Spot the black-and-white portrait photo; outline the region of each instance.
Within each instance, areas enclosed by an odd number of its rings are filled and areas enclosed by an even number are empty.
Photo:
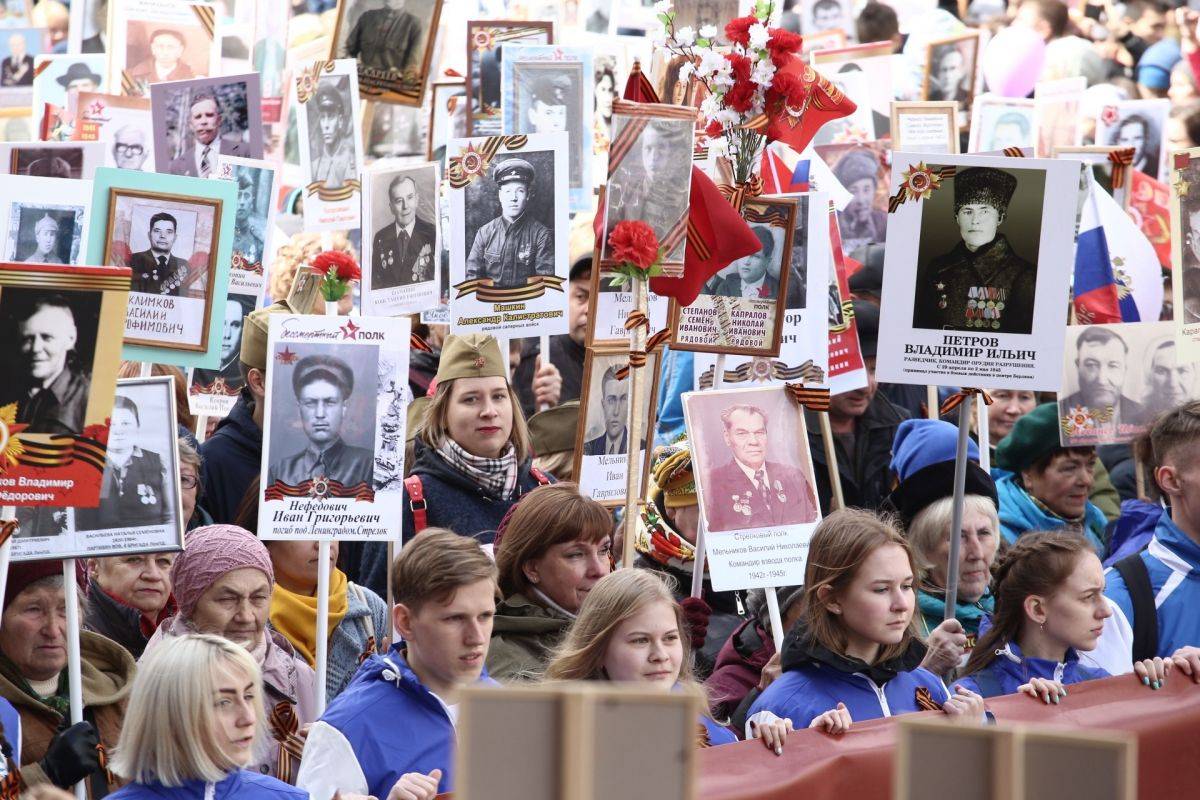
[[[120,127],[114,132],[111,148],[112,158],[117,168],[142,171],[152,151],[150,138],[143,129],[130,123]]]
[[[101,502],[97,508],[75,508],[75,530],[88,531],[165,525],[178,518],[176,486],[178,471],[176,460],[175,432],[170,413],[174,400],[167,383],[132,385],[119,383],[113,405],[101,492]]]
[[[1041,171],[967,166],[948,178],[923,202],[912,327],[976,332],[980,331],[1031,334],[1046,176]]]
[[[974,90],[975,68],[979,40],[977,36],[972,36],[941,42],[930,42],[928,49],[923,99],[939,101],[958,101],[964,109],[969,107]]]
[[[555,274],[554,184],[554,151],[523,151],[518,154],[501,154],[493,158],[487,176],[474,181],[465,189],[465,224],[466,280],[491,279],[494,286],[501,288],[522,286],[534,275],[551,276]]]
[[[370,102],[366,105],[365,118],[370,123],[366,125],[365,154],[372,158],[404,157],[417,155],[425,149],[422,127],[422,109],[389,103]]]
[[[155,150],[158,171],[175,175],[206,178],[215,173],[219,155],[261,159],[263,150],[258,75],[251,74],[228,79],[204,79],[176,84],[157,84],[150,87],[153,123],[156,137]]]
[[[175,245],[178,240],[181,227],[178,214],[160,210],[149,217],[145,231],[146,249],[132,251],[128,260],[128,265],[134,273],[130,291],[149,294],[179,296],[187,278],[189,269],[187,260],[175,254]],[[136,230],[130,232],[136,235],[143,232]]]
[[[372,231],[370,262],[372,291],[434,280],[437,237],[435,223],[437,211],[437,168],[430,164],[371,174],[369,190],[372,196]]]
[[[594,420],[589,417],[586,421],[585,440],[583,450],[584,456],[611,455],[625,455],[628,451],[628,425],[629,381],[617,378],[617,370],[621,365],[618,358],[605,367],[597,384],[600,388],[599,405],[602,419]],[[592,438],[588,434],[593,431],[599,421],[600,432]],[[589,409],[594,404],[589,400]],[[596,366],[605,366],[602,362]]]
[[[837,221],[845,252],[849,253],[868,244],[885,242],[887,233],[888,188],[890,181],[888,162],[889,143],[885,141],[850,145],[821,145],[816,151],[831,167],[836,178],[850,194],[852,199],[843,209],[837,212]]]
[[[849,0],[801,0],[801,32],[806,34],[834,30],[840,30],[850,35],[854,32],[854,17]]]
[[[809,257],[808,246],[808,232],[810,196],[802,195],[797,198],[796,222],[793,229],[791,255],[785,302],[785,307],[790,310],[807,308],[808,262]]]
[[[332,57],[357,59],[360,85],[364,91],[391,102],[403,102],[408,105],[419,107],[428,71],[443,0],[346,0],[340,3]]]
[[[686,119],[650,119],[627,153],[614,170],[610,160],[610,175],[606,194],[607,210],[607,228],[604,239],[605,251],[609,234],[618,222],[625,220],[642,220],[652,227],[660,242],[686,215],[689,205],[689,193],[680,189],[689,185],[694,122]],[[632,118],[617,114],[613,122],[613,139],[617,138]],[[664,256],[666,261],[682,261],[685,239]]]
[[[349,180],[356,178],[358,168],[353,137],[354,133],[353,104],[348,77],[337,75],[326,75],[318,78],[318,86],[314,96],[307,101],[310,107],[307,113],[309,150],[312,180],[323,184],[326,189],[340,188]]]
[[[428,160],[440,162],[444,161],[446,145],[450,138],[461,138],[466,136],[467,118],[469,105],[465,87],[462,82],[444,83],[434,83],[431,89],[431,103],[427,155]]]
[[[1084,326],[1081,331],[1068,330],[1068,336],[1076,332],[1071,374],[1072,380],[1065,383],[1064,388],[1074,387],[1074,391],[1064,394],[1059,400],[1060,411],[1065,415],[1073,408],[1079,407],[1103,414],[1103,419],[1094,423],[1113,427],[1126,426],[1144,426],[1147,421],[1147,411],[1141,403],[1125,394],[1126,379],[1139,355],[1131,352],[1130,344],[1121,333],[1109,326]],[[1065,353],[1069,358],[1072,354],[1068,348]]]
[[[521,61],[519,55],[511,63],[513,85],[513,109],[505,109],[505,116],[514,122],[510,130],[531,133],[551,133],[561,131],[585,131],[583,100],[584,64],[580,62],[568,63]],[[585,155],[590,158],[592,140],[590,136],[572,135],[569,142],[569,184],[573,189],[582,186],[583,162]]]
[[[10,207],[9,234],[6,256],[7,260],[25,263],[58,264],[71,264],[77,261],[80,244],[81,224],[85,211],[84,207],[15,202]]]
[[[22,146],[12,148],[10,170],[11,174],[59,178],[79,179],[83,177],[84,151],[82,147],[69,147],[47,148],[32,146]]]
[[[1120,147],[1132,147],[1134,152],[1132,168],[1151,177],[1158,178],[1160,171],[1160,162],[1163,152],[1163,135],[1165,116],[1156,116],[1154,112],[1160,108],[1169,109],[1169,103],[1165,106],[1149,106],[1135,110],[1127,107],[1118,107],[1118,118],[1110,124],[1105,125],[1104,130],[1097,135],[1098,144]]]
[[[705,287],[703,294],[756,299],[774,299],[778,296],[780,267],[783,257],[782,246],[783,232],[777,228],[763,223],[751,223],[750,228],[760,242],[761,250],[738,259],[711,279]]]
[[[232,164],[233,177],[237,184],[237,203],[233,239],[233,256],[235,265],[241,264],[243,269],[261,269],[267,261],[266,245],[269,235],[269,218],[274,198],[272,194],[274,173],[271,169],[254,167],[241,164]]]
[[[717,28],[719,35],[713,40],[716,45],[729,45],[724,30],[725,24],[738,17],[741,5],[740,0],[675,0],[671,8],[675,15],[674,22],[675,31],[687,26],[697,32],[703,27],[711,25]]]
[[[552,37],[552,23],[548,21],[541,22],[469,20],[467,26],[468,71],[466,85],[470,105],[467,122],[467,134],[474,136],[500,133],[502,126],[501,108],[502,104],[501,69],[505,44],[549,44]]]
[[[26,433],[65,435],[80,434],[84,428],[99,321],[101,296],[94,292],[51,291],[6,286],[0,296],[0,316],[5,322],[7,347],[0,355],[0,373],[6,376],[0,405],[17,404],[16,423],[26,425]]]
[[[242,336],[245,318],[255,307],[255,298],[246,295],[230,294],[227,298],[221,337],[221,359],[218,369],[195,369],[192,373],[192,385],[202,393],[218,390],[226,394],[234,394],[244,384],[239,365]],[[222,382],[217,385],[218,378]]]
[[[270,461],[266,486],[307,487],[322,484],[323,497],[354,496],[362,487],[371,488],[373,483],[379,348],[371,346],[338,347],[324,344],[293,344],[289,346],[300,357],[290,368],[273,369],[271,391]]]

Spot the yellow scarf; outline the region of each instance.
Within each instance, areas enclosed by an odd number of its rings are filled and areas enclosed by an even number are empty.
[[[317,597],[293,593],[276,583],[272,596],[269,617],[274,628],[284,635],[311,666],[315,666]],[[335,569],[331,573],[330,582],[328,618],[328,631],[330,636],[346,615],[348,608],[348,579],[341,570]]]

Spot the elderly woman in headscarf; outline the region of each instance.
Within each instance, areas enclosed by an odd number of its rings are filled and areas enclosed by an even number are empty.
[[[293,737],[297,728],[315,720],[315,673],[284,636],[267,626],[274,585],[274,570],[267,548],[249,532],[234,525],[214,525],[196,529],[187,536],[184,549],[172,565],[171,578],[179,613],[163,623],[146,647],[147,654],[166,638],[197,632],[221,636],[246,648],[261,668],[271,737],[258,744],[251,768],[292,783],[299,758],[281,757],[281,751],[297,757],[303,745]]]
[[[638,553],[634,566],[670,575],[674,580],[677,597],[687,617],[696,661],[695,670],[698,679],[705,680],[711,672],[718,653],[730,635],[745,620],[746,614],[742,596],[737,592],[714,592],[709,579],[705,577],[701,598],[690,597],[696,554],[695,549],[699,520],[699,511],[690,450],[685,439],[674,444],[655,448],[646,502],[641,511],[636,531],[635,547]]]

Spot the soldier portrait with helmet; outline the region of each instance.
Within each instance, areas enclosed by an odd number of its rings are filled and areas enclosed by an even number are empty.
[[[926,222],[944,229],[944,219],[923,220],[913,313],[913,327],[970,332],[1031,334],[1033,326],[1037,252],[1040,228],[1008,223],[1009,207],[1018,188],[1018,178],[1010,171],[992,167],[973,166],[960,169],[937,190],[953,192],[953,216],[959,241],[947,252],[927,253],[925,230]]]
[[[552,169],[536,169],[530,159],[549,164],[536,158],[539,153],[495,157],[488,180],[476,181],[468,192],[467,204],[465,280],[490,279],[496,288],[522,287],[532,276],[555,276],[555,254],[553,221],[554,201],[552,187],[556,184]],[[498,201],[499,214],[472,231],[471,218],[481,218],[484,209],[494,209]]]

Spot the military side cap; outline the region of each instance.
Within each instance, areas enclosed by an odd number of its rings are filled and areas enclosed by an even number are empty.
[[[291,314],[295,312],[287,303],[281,301],[264,308],[254,310],[245,317],[239,360],[249,368],[255,368],[266,371],[269,315],[277,313]]]
[[[1028,468],[1040,459],[1060,447],[1059,428],[1061,423],[1057,403],[1043,403],[1017,421],[1008,435],[996,446],[995,459],[995,466],[1016,473]]]
[[[962,206],[976,204],[989,205],[1001,212],[1005,212],[1017,186],[1017,178],[1006,172],[992,167],[970,167],[954,174],[954,196],[955,214]]]
[[[438,385],[461,378],[504,377],[507,381],[508,375],[507,364],[494,337],[484,334],[473,333],[464,335],[449,335],[443,344],[436,380]]]
[[[339,358],[327,355],[311,355],[303,358],[296,364],[292,377],[293,390],[297,396],[306,385],[316,380],[323,380],[338,386],[342,390],[343,400],[353,392],[354,382],[353,372],[347,363]]]
[[[579,401],[573,400],[535,414],[527,421],[535,453],[539,456],[545,456],[559,452],[574,450],[579,414]]]
[[[697,497],[690,450],[685,439],[673,444],[658,447],[653,451],[651,471],[652,478],[663,494],[664,505],[669,508],[677,508],[697,504]]]
[[[508,182],[519,181],[527,184],[532,183],[534,176],[534,169],[530,163],[520,158],[511,158],[502,162],[495,167],[493,174],[493,180],[498,186]]]

